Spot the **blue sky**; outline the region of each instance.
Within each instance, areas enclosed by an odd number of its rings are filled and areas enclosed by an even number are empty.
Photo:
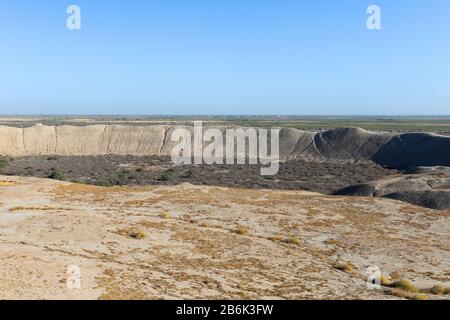
[[[301,115],[396,114],[450,114],[450,0],[316,0],[312,1],[291,0],[192,0],[130,1],[72,0],[1,0],[0,5],[0,114],[292,114]],[[369,31],[366,27],[366,8],[372,4],[380,5],[382,12],[382,31]],[[82,30],[77,31],[66,30],[66,9],[71,3],[81,7]]]

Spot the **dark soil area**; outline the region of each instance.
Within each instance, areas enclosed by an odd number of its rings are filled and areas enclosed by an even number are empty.
[[[187,182],[199,185],[211,185],[232,187],[301,190],[309,190],[329,194],[347,186],[381,178],[395,173],[398,171],[386,169],[376,165],[367,163],[331,163],[309,162],[298,160],[291,160],[285,163],[280,163],[279,174],[272,176],[261,176],[259,165],[195,165],[173,166],[170,157],[144,156],[121,156],[109,155],[107,156],[46,156],[3,159],[0,166],[0,175],[30,176],[48,178],[103,186],[124,185],[171,185]]]

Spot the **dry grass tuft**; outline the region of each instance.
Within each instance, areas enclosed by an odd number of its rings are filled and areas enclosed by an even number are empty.
[[[351,273],[354,271],[355,267],[352,263],[348,262],[342,262],[344,263],[339,263],[335,265],[335,267],[338,271],[339,270],[346,272]]]
[[[206,228],[211,227],[210,223],[209,223],[205,221],[200,224],[201,227],[205,227]]]
[[[390,283],[382,274],[381,283],[383,286],[387,286],[393,288],[392,293],[393,291],[393,295],[402,296],[409,299],[424,300],[420,298],[428,299],[428,296],[425,294],[444,295],[450,293],[450,288],[447,288],[442,285],[437,284],[430,288],[424,289],[418,289],[412,282],[407,279],[401,279],[397,281]],[[410,293],[405,295],[405,292]]]
[[[10,212],[23,211],[70,211],[74,209],[70,208],[58,207],[46,206],[19,206],[10,208],[9,209]]]
[[[386,286],[388,287],[392,285],[392,283],[386,275],[382,274],[380,277],[380,283],[382,286]]]
[[[268,239],[272,241],[282,241],[283,239],[283,237],[279,235],[272,235],[274,236],[270,236]]]
[[[435,294],[433,295],[442,295],[446,294],[446,288],[443,286],[438,284],[436,285],[435,285],[431,288],[423,290],[423,292]]]
[[[16,182],[12,181],[0,181],[0,186],[11,186],[16,184]]]
[[[398,281],[394,282],[391,286],[394,288],[397,288],[406,291],[414,293],[418,293],[419,291],[419,290],[412,282],[407,279],[403,278]]]
[[[286,238],[284,241],[285,243],[295,245],[300,245],[301,243],[299,239],[297,237],[293,236],[292,237]]]
[[[116,232],[120,235],[134,239],[141,240],[139,239],[144,239],[146,236],[144,232],[140,230],[134,229],[123,229]]]
[[[160,215],[161,218],[166,219],[170,218],[170,214],[167,212],[162,212]]]
[[[240,226],[235,230],[235,234],[236,233],[240,235],[244,235],[245,236],[249,234],[248,228],[244,226]]]
[[[393,288],[389,293],[392,295],[403,298],[413,300],[429,300],[429,298],[426,294],[422,293],[418,293],[412,292],[398,288]]]
[[[334,239],[328,239],[324,241],[324,244],[329,245],[334,245],[338,244],[338,241]]]

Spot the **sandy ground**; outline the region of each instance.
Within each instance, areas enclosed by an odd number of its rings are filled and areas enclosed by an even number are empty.
[[[266,298],[287,299],[394,299],[386,290],[367,290],[365,270],[370,265],[378,265],[384,275],[411,279],[418,287],[450,284],[450,212],[427,209],[388,199],[332,196],[299,191],[250,190],[186,185],[160,187],[95,187],[35,178],[0,177],[0,299],[165,299],[184,298],[215,299]],[[66,271],[71,265],[79,266],[81,273],[81,288],[69,289],[67,283],[74,275]],[[348,262],[354,265],[354,271],[340,271],[335,265]],[[445,298],[449,296],[429,296],[433,298]]]

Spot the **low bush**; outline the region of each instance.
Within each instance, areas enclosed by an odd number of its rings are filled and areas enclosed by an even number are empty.
[[[163,172],[160,178],[161,181],[171,181],[176,180],[177,176],[175,172],[171,169],[168,169]]]
[[[2,169],[6,167],[9,163],[9,159],[4,157],[1,157],[0,155],[0,169]]]
[[[62,172],[57,170],[53,170],[49,175],[48,178],[56,180],[64,181],[67,180],[66,176]]]
[[[122,170],[117,176],[117,182],[116,184],[120,185],[124,185],[128,183],[130,179],[131,180],[136,179],[136,173],[129,170]]]

